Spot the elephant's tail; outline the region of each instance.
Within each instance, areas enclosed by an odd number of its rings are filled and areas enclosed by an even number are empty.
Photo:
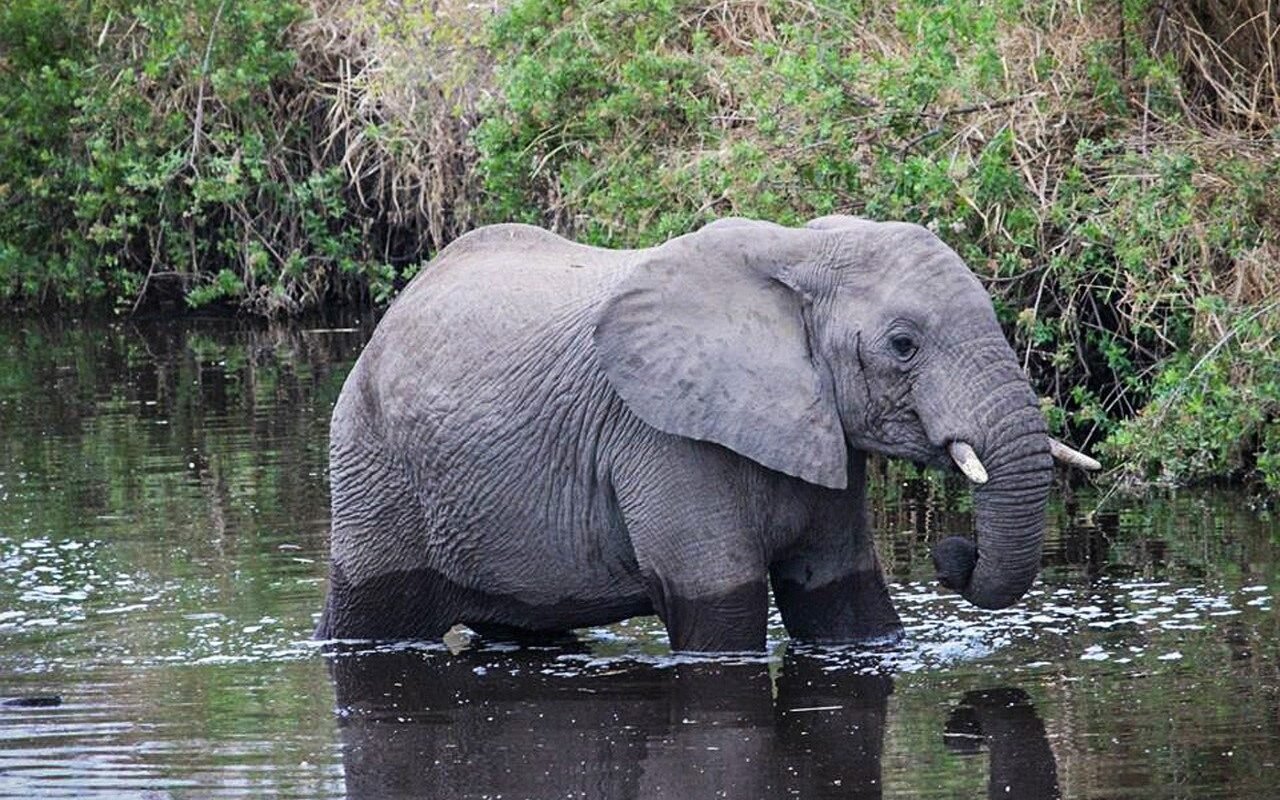
[[[326,597],[321,616],[311,637],[316,640],[327,640],[333,638],[333,592],[331,590],[326,593]]]

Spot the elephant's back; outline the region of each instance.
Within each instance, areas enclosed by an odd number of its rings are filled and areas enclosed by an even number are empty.
[[[482,227],[456,240],[429,262],[393,305],[386,318],[394,324],[411,324],[417,321],[447,322],[459,326],[470,334],[476,325],[495,334],[513,333],[523,326],[540,324],[564,310],[593,304],[613,283],[620,279],[632,251],[614,251],[577,244],[540,228],[516,223]]]
[[[576,244],[540,228],[515,223],[483,227],[458,239],[427,264],[387,311],[353,372],[353,378],[378,395],[381,413],[395,416],[398,406],[407,406],[414,416],[424,412],[423,398],[437,397],[458,402],[478,396],[480,385],[510,381],[513,370],[536,370],[548,347],[588,348],[595,311],[624,272],[630,251],[613,251]]]

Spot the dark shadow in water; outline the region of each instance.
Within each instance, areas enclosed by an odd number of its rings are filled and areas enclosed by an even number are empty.
[[[1051,800],[1061,797],[1054,756],[1048,742],[1044,726],[1029,696],[1020,688],[1001,687],[967,692],[947,720],[944,737],[948,749],[960,755],[977,755],[985,745],[990,754],[989,798],[1021,798]]]
[[[482,652],[456,656],[408,651],[336,657],[330,663],[338,700],[346,786],[349,798],[422,797],[624,798],[781,797],[882,797],[881,758],[892,677],[831,666],[797,651],[787,652],[775,683],[766,664],[703,663],[587,668],[554,659],[565,651],[519,651],[504,653]],[[1014,706],[994,693],[973,693],[952,717],[969,721],[973,748],[985,740],[992,750],[992,797],[1057,797],[1055,764],[1039,719],[1020,690],[998,690],[1019,693]],[[1019,793],[1050,785],[1053,794]]]

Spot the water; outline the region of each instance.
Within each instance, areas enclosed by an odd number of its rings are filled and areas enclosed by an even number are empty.
[[[1229,491],[1107,503],[1086,492],[1052,506],[1045,575],[1025,602],[1005,612],[980,612],[931,585],[930,543],[970,525],[967,494],[949,482],[877,476],[879,544],[910,639],[890,650],[822,650],[789,645],[775,616],[768,656],[703,659],[668,656],[663,631],[652,617],[583,632],[577,644],[522,650],[471,641],[459,630],[444,643],[323,653],[307,639],[324,594],[327,414],[370,328],[367,319],[333,327],[254,328],[222,321],[156,324],[21,320],[0,322],[0,698],[59,705],[0,705],[0,797],[536,797],[629,798],[1274,797],[1280,762],[1280,639],[1277,635],[1277,527]]]

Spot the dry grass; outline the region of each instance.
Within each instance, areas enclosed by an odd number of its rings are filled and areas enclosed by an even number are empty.
[[[468,138],[493,79],[480,38],[497,5],[459,0],[406,0],[391,4],[368,0],[309,0],[304,18],[286,28],[283,46],[297,57],[293,71],[252,89],[255,113],[246,116],[243,99],[221,97],[210,72],[236,57],[225,53],[235,5],[222,1],[208,15],[191,10],[178,18],[191,47],[163,69],[144,71],[155,34],[132,14],[108,13],[95,26],[97,51],[106,71],[118,75],[104,95],[107,103],[140,100],[150,109],[137,117],[159,127],[158,120],[185,119],[189,140],[173,142],[181,162],[165,162],[157,206],[126,230],[115,211],[90,226],[89,239],[108,231],[119,248],[121,261],[142,270],[133,309],[150,297],[187,294],[225,267],[244,285],[233,297],[256,314],[295,313],[322,305],[327,296],[361,297],[370,270],[414,264],[476,224],[477,156]],[[105,122],[90,135],[115,138],[107,150],[124,153],[136,139],[148,140],[129,110],[98,109]],[[235,166],[250,161],[263,173],[242,196],[203,205],[191,199],[189,187],[199,183],[245,185]],[[343,175],[344,217],[308,222],[330,189],[307,187],[337,168]],[[245,152],[249,132],[263,142],[260,153]],[[343,257],[358,262],[353,269],[339,268]],[[324,251],[325,236],[340,244]]]
[[[490,63],[479,41],[485,22],[497,9],[497,3],[413,0],[392,4],[361,0],[319,0],[313,4],[314,17],[296,30],[294,44],[299,54],[298,76],[312,85],[311,100],[326,109],[320,157],[341,164],[372,234],[383,242],[383,259],[390,263],[407,263],[439,248],[474,225],[477,194],[476,155],[468,137],[477,120],[478,106],[491,90]]]
[[[1210,128],[1222,127],[1266,132],[1274,128],[1280,117],[1280,12],[1273,0],[1164,0],[1155,10],[1155,44],[1158,50],[1172,54],[1180,68],[1188,114]]]
[[[1104,134],[1141,153],[1173,146],[1212,166],[1215,151],[1259,160],[1278,157],[1276,142],[1261,135],[1280,126],[1280,23],[1269,0],[1164,0],[1153,5],[1147,31],[1124,31],[1118,16],[1075,2],[1056,1],[1038,6],[1033,19],[1000,28],[995,43],[1002,76],[979,96],[948,88],[920,112],[917,130],[896,140],[874,85],[845,86],[871,121],[855,141],[839,142],[852,161],[871,163],[874,150],[924,155],[967,169],[997,135],[1012,135],[1012,160],[1036,203],[1039,262],[1071,255],[1083,245],[1050,218],[1080,141]],[[391,4],[367,0],[312,0],[310,17],[292,29],[289,45],[299,56],[293,83],[272,89],[267,101],[281,121],[308,120],[313,129],[311,151],[300,155],[318,169],[340,165],[368,256],[398,266],[415,263],[481,221],[477,152],[469,137],[496,82],[483,37],[483,25],[501,9],[502,1],[414,0]],[[720,0],[691,7],[682,17],[686,31],[705,31],[717,45],[706,64],[706,81],[715,94],[714,123],[726,134],[716,151],[673,131],[668,142],[647,143],[671,166],[719,159],[733,141],[755,136],[756,111],[744,107],[743,81],[726,66],[762,42],[781,42],[783,25],[839,26],[851,57],[885,64],[909,62],[920,32],[901,29],[893,2],[872,3],[855,19],[808,0],[777,4],[754,0]],[[1162,259],[1174,263],[1199,247],[1211,267],[1202,288],[1246,304],[1268,300],[1277,292],[1266,243],[1229,261],[1209,256],[1199,217],[1165,242]],[[1165,114],[1151,96],[1169,87],[1129,74],[1128,37],[1139,36],[1176,62],[1181,83],[1173,95],[1183,115]],[[1009,294],[1034,298],[1033,315],[1055,311],[1083,326],[1108,324],[1079,313],[1088,285],[1066,294],[1027,285],[1042,279],[1030,262],[1025,281],[989,272]],[[1117,48],[1127,101],[1143,109],[1125,129],[1099,99],[1089,69],[1098,46]],[[217,99],[196,83],[148,91],[167,112],[179,106],[193,118],[192,165],[207,121],[218,118]],[[240,209],[245,241],[284,263],[299,232],[281,229],[268,210],[248,203]],[[249,286],[249,305],[261,310],[292,310],[315,305],[329,278],[314,270],[281,291]],[[960,198],[981,222],[976,237],[994,251],[1011,239],[1006,207]],[[580,193],[543,176],[547,220],[572,233]],[[1118,304],[1139,328],[1161,300],[1127,285]],[[1222,174],[1206,168],[1194,177],[1204,207],[1232,187]],[[736,213],[744,189],[698,198],[703,207],[716,213]],[[802,159],[815,144],[795,139],[775,145],[772,157],[784,162]],[[1154,182],[1155,175],[1085,174],[1101,188],[1119,181]],[[781,128],[803,130],[813,120],[787,117],[804,109],[778,108]],[[275,170],[283,183],[299,171],[282,162]],[[1205,329],[1225,328],[1223,320],[1209,319]],[[595,143],[624,150],[634,142]],[[255,272],[246,264],[241,271],[251,283]]]

